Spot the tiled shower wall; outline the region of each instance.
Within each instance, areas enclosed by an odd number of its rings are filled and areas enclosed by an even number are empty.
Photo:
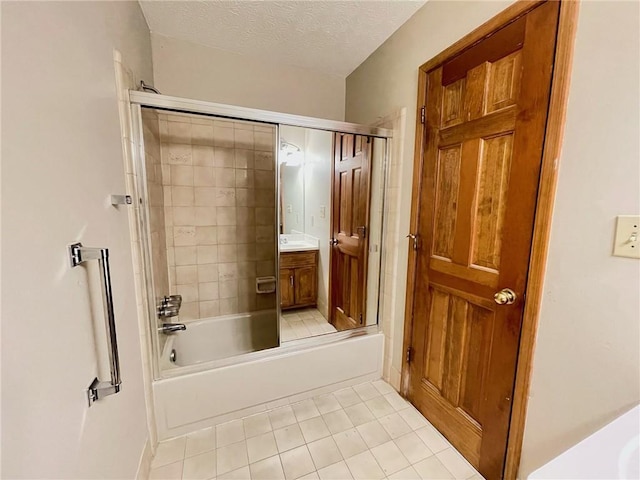
[[[158,115],[155,110],[142,109],[144,147],[149,207],[149,218],[151,249],[151,257],[154,279],[154,295],[157,302],[170,292],[168,275],[167,252],[165,233],[164,197],[163,190],[159,122]]]
[[[273,126],[244,122],[234,122],[176,114],[159,114],[159,125],[167,268],[170,293],[177,293],[183,296],[180,321],[276,308],[276,294],[256,294],[256,277],[276,276],[275,171],[274,148],[275,130]]]

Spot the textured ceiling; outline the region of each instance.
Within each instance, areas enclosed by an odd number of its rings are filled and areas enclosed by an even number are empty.
[[[426,0],[382,0],[326,1],[316,0],[294,1],[214,1],[140,1],[151,32],[237,53],[256,56],[268,61],[308,68],[322,72],[345,76],[349,74],[424,4]]]

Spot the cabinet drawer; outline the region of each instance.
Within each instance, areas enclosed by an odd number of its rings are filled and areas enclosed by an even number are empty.
[[[317,257],[317,251],[311,251],[307,252],[289,252],[280,254],[280,268],[288,268],[304,266],[315,266]]]

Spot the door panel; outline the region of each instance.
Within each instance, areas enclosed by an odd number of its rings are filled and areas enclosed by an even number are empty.
[[[280,284],[281,307],[284,308],[294,305],[294,269],[286,269],[280,268],[280,279],[279,286]]]
[[[317,280],[317,271],[316,267],[300,267],[295,270],[295,303],[299,305],[312,304],[316,304]]]
[[[425,137],[417,232],[422,241],[416,256],[416,276],[413,301],[412,359],[410,365],[409,398],[487,479],[501,478],[504,463],[525,288],[550,86],[559,3],[549,2],[536,7],[525,15],[427,73]],[[497,305],[493,297],[496,291],[507,286],[520,297],[511,305]]]
[[[331,250],[330,296],[330,322],[339,330],[354,328],[365,324],[365,294],[366,290],[368,242],[367,235],[369,220],[370,186],[370,137],[350,134],[335,134],[335,147],[332,231],[333,237],[336,241]]]
[[[475,207],[473,214],[474,215],[471,263],[472,268],[489,269],[497,273],[499,268],[503,226],[510,171],[513,133],[482,141]]]

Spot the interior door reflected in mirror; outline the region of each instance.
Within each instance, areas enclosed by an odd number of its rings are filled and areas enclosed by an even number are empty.
[[[381,231],[383,160],[385,140],[364,136],[296,127],[281,126],[279,152],[279,215],[280,297],[282,313],[280,338],[282,342],[374,324],[377,320]],[[379,149],[377,168],[372,168],[372,160]],[[377,195],[371,195],[374,184],[379,186]],[[370,215],[371,208],[376,206],[377,215]]]

